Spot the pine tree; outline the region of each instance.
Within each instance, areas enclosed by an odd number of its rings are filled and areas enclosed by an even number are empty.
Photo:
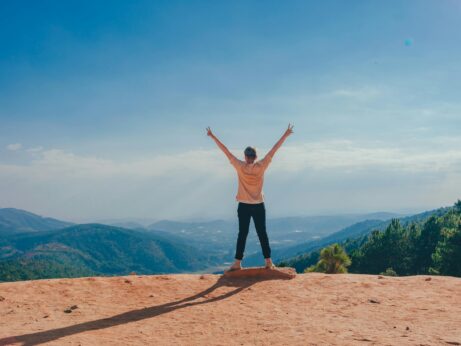
[[[444,230],[445,236],[443,241],[439,243],[433,256],[434,262],[434,267],[430,269],[432,269],[432,273],[443,275],[461,276],[461,230]]]
[[[347,273],[347,267],[351,264],[351,260],[345,251],[340,245],[336,243],[329,246],[321,250],[320,259],[317,264],[306,269],[306,272],[322,272],[330,274],[343,273]]]

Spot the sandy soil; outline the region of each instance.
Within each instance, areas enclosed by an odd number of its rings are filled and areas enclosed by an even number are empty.
[[[314,273],[301,275],[291,280],[260,278],[229,279],[216,275],[172,275],[42,280],[0,284],[0,345],[270,345],[461,345],[461,278],[420,276],[395,278],[366,275],[327,275]]]

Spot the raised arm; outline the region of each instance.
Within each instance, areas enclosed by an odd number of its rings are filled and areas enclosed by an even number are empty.
[[[236,158],[227,148],[224,144],[220,142],[218,138],[213,134],[210,127],[209,127],[205,130],[207,130],[207,135],[211,137],[216,143],[217,145],[224,153],[228,158],[231,161]]]
[[[283,135],[282,136],[268,153],[266,156],[270,156],[272,158],[276,152],[282,145],[288,136],[289,136],[293,133],[293,129],[294,125],[289,124],[287,129]]]

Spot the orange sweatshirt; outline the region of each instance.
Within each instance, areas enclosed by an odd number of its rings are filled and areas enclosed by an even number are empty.
[[[271,155],[266,155],[263,159],[251,164],[249,164],[234,157],[230,157],[230,162],[236,170],[238,175],[238,192],[236,196],[237,201],[250,204],[256,204],[264,202],[264,195],[262,190],[263,186],[265,169],[266,171],[272,159]]]

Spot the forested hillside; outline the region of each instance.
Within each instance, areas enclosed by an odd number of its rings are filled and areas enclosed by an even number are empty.
[[[461,201],[459,201],[442,216],[432,216],[424,222],[418,222],[403,227],[398,220],[394,220],[384,231],[373,232],[358,248],[350,252],[352,263],[350,272],[376,274],[385,272],[394,273],[398,275],[435,274],[457,276],[461,276]]]
[[[434,214],[426,214],[426,218],[418,217],[408,223],[395,219],[383,230],[375,230],[368,235],[344,241],[341,244],[348,253],[352,262],[349,271],[355,273],[397,275],[437,274],[442,275],[461,276],[461,201],[458,201],[452,208],[445,208]],[[315,250],[282,262],[281,266],[294,266],[299,273],[319,260],[320,249]]]
[[[362,239],[375,230],[383,230],[391,223],[392,218],[387,220],[373,219],[368,219],[351,225],[322,238],[299,243],[300,244],[279,249],[274,249],[272,256],[275,261],[285,264],[289,263],[295,267],[303,267],[299,262],[303,262],[308,261],[310,264],[314,260],[322,248],[334,243],[347,243],[351,240]],[[437,209],[399,218],[400,222],[404,225],[410,224],[424,220],[431,216],[440,216],[447,212],[448,208]],[[260,261],[261,254],[248,256],[245,263],[254,265]]]
[[[86,275],[122,275],[134,272],[145,274],[172,273],[201,270],[217,263],[213,255],[204,254],[189,245],[154,234],[97,224],[86,224],[74,226],[61,230],[39,233],[20,234],[6,238],[0,240],[0,281],[10,281],[37,278],[60,277],[72,277]]]

